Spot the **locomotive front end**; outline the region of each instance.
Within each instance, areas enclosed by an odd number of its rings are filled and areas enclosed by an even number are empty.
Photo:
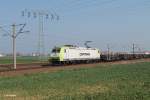
[[[56,63],[60,61],[60,54],[61,48],[57,47],[56,46],[53,50],[52,48],[51,56],[50,54],[49,62],[53,63],[56,62]]]

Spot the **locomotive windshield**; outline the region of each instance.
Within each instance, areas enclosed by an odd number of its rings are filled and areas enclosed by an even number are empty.
[[[60,48],[54,48],[52,51],[52,53],[59,53],[60,52]]]

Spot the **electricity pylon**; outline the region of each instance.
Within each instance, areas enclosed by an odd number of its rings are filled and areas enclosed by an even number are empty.
[[[10,36],[12,38],[13,42],[12,41],[13,45],[13,69],[16,69],[16,38],[21,34],[27,33],[30,31],[23,31],[25,26],[27,25],[25,24],[17,24],[19,25],[14,24],[9,26],[13,27],[12,28],[12,34],[10,31],[10,33],[7,31],[2,27],[0,27],[0,29],[1,29],[6,33],[2,36]],[[20,27],[19,31],[17,33],[16,31],[16,27]]]
[[[38,52],[39,60],[42,60],[42,56],[45,56],[45,46],[44,43],[45,45],[44,40],[44,19],[49,19],[50,17],[51,21],[54,20],[59,20],[60,19],[58,15],[54,12],[53,13],[43,10],[36,10],[32,11],[25,9],[26,10],[22,11],[22,15],[23,17],[26,16],[29,18],[31,17],[36,18],[38,17]]]

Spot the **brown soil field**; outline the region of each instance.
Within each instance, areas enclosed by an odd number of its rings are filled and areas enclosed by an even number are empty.
[[[129,60],[123,61],[107,62],[103,62],[92,64],[81,64],[75,65],[59,66],[53,66],[40,63],[28,64],[19,64],[17,65],[17,69],[15,70],[10,70],[10,69],[12,65],[0,65],[0,76],[7,77],[17,76],[24,75],[32,74],[36,73],[40,73],[43,72],[41,73],[55,72],[61,70],[69,70],[83,68],[91,67],[100,65],[101,66],[107,66],[117,64],[131,64],[143,62],[150,62],[150,59],[139,59],[135,60]]]

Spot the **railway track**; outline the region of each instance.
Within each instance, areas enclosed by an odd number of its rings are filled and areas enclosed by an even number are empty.
[[[17,69],[15,70],[8,68],[7,68],[4,70],[2,70],[0,69],[0,76],[10,76],[23,75],[36,73],[43,72],[51,72],[60,70],[69,69],[69,70],[72,69],[77,69],[82,67],[83,68],[88,67],[92,67],[98,65],[104,66],[106,65],[121,64],[129,64],[143,62],[150,62],[150,58],[148,59],[144,59],[128,60],[123,61],[107,62],[102,62],[91,64],[83,64],[71,65],[55,66],[49,65],[46,63],[40,63],[24,64],[19,64],[17,65]],[[9,65],[0,65],[0,68],[3,67],[7,66]],[[13,64],[8,64],[11,65]]]
[[[16,65],[18,66],[31,65],[32,64],[33,65],[44,64],[46,63],[25,63],[27,64],[23,63],[19,63],[19,64]],[[13,66],[13,64],[0,64],[0,67],[4,67]]]
[[[34,69],[42,67],[47,63],[30,63],[26,64],[20,63],[21,64],[17,64],[17,68],[16,71],[21,70],[32,69],[36,68]],[[0,64],[0,72],[13,71],[14,71],[12,66],[14,65],[12,64]]]

